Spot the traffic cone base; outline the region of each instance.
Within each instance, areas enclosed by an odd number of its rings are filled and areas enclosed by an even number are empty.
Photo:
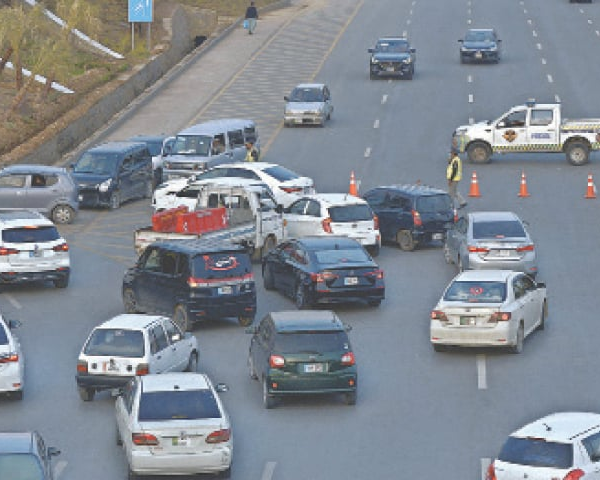
[[[526,178],[524,171],[523,171],[521,176],[520,187],[518,197],[529,197],[530,195],[528,192]]]
[[[354,171],[351,171],[350,180],[349,190],[349,194],[354,196],[358,196],[358,192],[355,178]]]
[[[478,183],[477,175],[475,171],[473,171],[471,181],[470,188],[468,196],[471,197],[481,197],[481,196]]]
[[[587,189],[586,194],[583,198],[590,199],[595,199],[596,197],[596,188],[594,183],[592,174],[588,174],[587,185]]]

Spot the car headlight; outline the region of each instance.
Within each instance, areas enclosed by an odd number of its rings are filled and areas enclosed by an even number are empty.
[[[493,46],[488,49],[491,51],[497,51],[497,46]]]
[[[465,47],[461,47],[460,50],[462,52],[467,52],[469,49]]]
[[[112,179],[108,179],[98,185],[98,190],[103,193],[108,191],[112,183]]]
[[[405,59],[404,58],[403,63],[408,64],[412,63],[412,57],[409,57]]]
[[[379,60],[375,58],[371,58],[371,63],[374,64],[378,64],[379,62]]]

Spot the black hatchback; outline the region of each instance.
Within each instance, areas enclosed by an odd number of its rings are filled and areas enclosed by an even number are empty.
[[[256,311],[256,292],[250,257],[244,247],[226,242],[213,242],[201,240],[180,240],[156,242],[149,245],[143,252],[134,266],[126,271],[123,279],[122,294],[124,306],[127,313],[139,312],[164,314],[173,317],[173,321],[184,331],[190,330],[194,322],[206,319],[236,317],[242,326],[252,324]]]
[[[402,250],[411,251],[418,245],[434,241],[444,241],[446,232],[453,224],[457,217],[452,200],[447,192],[430,186],[417,184],[415,185],[397,185],[377,187],[367,192],[363,196],[378,217],[382,241],[396,243]]]

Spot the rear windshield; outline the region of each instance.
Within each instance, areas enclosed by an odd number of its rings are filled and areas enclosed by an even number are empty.
[[[195,256],[193,260],[193,275],[196,278],[209,279],[220,279],[236,277],[241,277],[251,272],[252,270],[249,256],[247,254],[238,252],[226,252],[222,253],[215,253],[199,255]]]
[[[144,356],[144,339],[141,331],[120,329],[110,329],[96,329],[92,334],[84,349],[85,354],[91,356],[112,356],[134,358],[139,358]]]
[[[84,174],[85,173],[103,175],[111,175],[116,171],[119,160],[119,154],[115,153],[95,152],[85,152],[80,158],[74,167],[72,172]]]
[[[509,437],[499,454],[498,459],[505,462],[521,465],[562,469],[567,469],[571,467],[573,462],[573,449],[571,444],[552,442],[536,438],[525,438]]]
[[[39,243],[53,241],[60,239],[60,235],[56,227],[51,225],[49,226],[40,226],[24,227],[7,229],[2,231],[2,241],[9,243]]]
[[[492,238],[506,238],[527,237],[524,229],[520,222],[516,221],[495,221],[491,222],[473,222],[473,238],[477,239]]]
[[[506,286],[504,282],[466,282],[456,281],[451,284],[444,295],[444,300],[449,301],[455,301],[477,303],[500,303],[504,301],[506,297]]]
[[[216,399],[210,390],[206,389],[198,390],[165,391],[157,392],[145,392],[141,395],[138,416],[139,421],[156,421],[194,419],[215,418],[221,418],[221,416]]]
[[[355,263],[370,262],[371,260],[367,253],[361,248],[356,248],[352,249],[341,249],[321,250],[313,252],[317,263],[323,266],[326,265],[335,265],[347,263]]]
[[[452,202],[450,196],[446,194],[442,194],[438,195],[435,195],[418,197],[416,203],[416,210],[422,213],[426,213],[445,212],[452,211]]]
[[[334,222],[349,222],[373,220],[373,214],[371,208],[366,204],[359,204],[355,205],[351,205],[331,207],[329,209],[329,215],[333,223]]]
[[[0,455],[0,479],[29,480],[43,480],[45,477],[43,473],[42,468],[38,459],[35,455],[28,453],[5,453]]]
[[[265,169],[264,172],[279,181],[283,182],[295,179],[299,177],[298,174],[284,167],[280,166],[274,166]]]
[[[297,332],[280,332],[275,335],[275,341],[274,346],[277,351],[284,353],[316,353],[337,351],[350,349],[350,347],[346,332],[337,330],[331,331],[307,331]]]

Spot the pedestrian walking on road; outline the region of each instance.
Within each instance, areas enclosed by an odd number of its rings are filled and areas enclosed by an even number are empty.
[[[257,9],[254,1],[250,1],[250,6],[248,6],[246,10],[245,19],[248,25],[248,32],[251,36],[256,28],[257,23],[258,15]]]
[[[460,208],[466,207],[467,203],[458,190],[458,184],[462,178],[462,165],[461,160],[456,149],[453,148],[449,157],[446,174],[448,182],[449,193],[455,204],[458,203]]]

